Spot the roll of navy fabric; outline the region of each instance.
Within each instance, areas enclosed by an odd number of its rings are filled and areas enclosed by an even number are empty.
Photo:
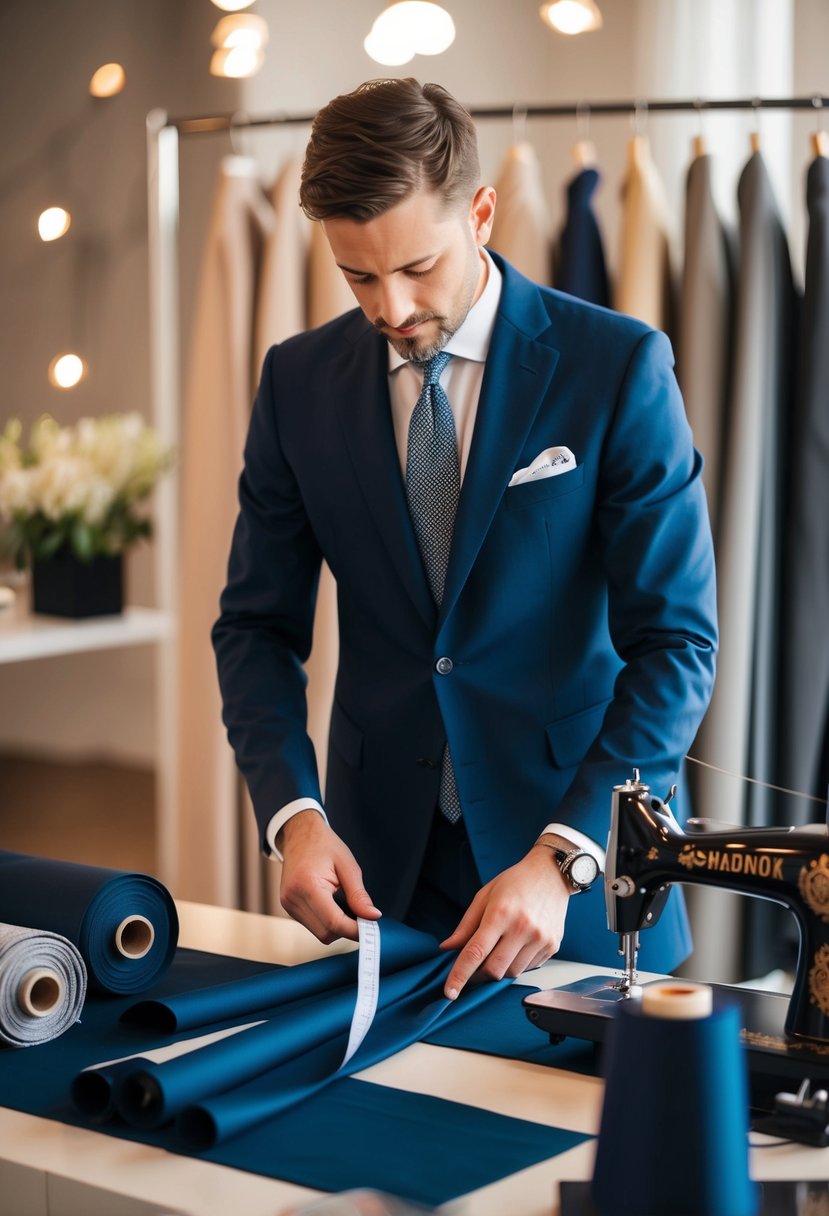
[[[758,1212],[759,1192],[748,1176],[748,1085],[743,1050],[739,1037],[740,1019],[737,1005],[720,1002],[709,1017],[675,1020],[645,1014],[634,1000],[618,1003],[608,1043],[606,1087],[593,1182],[593,1199],[601,1216],[689,1216],[754,1216]],[[629,1181],[631,1162],[635,1162],[633,1181]]]
[[[87,990],[87,973],[81,954],[69,940],[57,934],[9,924],[0,924],[0,1042],[19,1047],[45,1043],[57,1038],[79,1019]]]
[[[209,987],[139,1002],[129,1007],[121,1017],[126,1022],[170,1033],[205,1026],[221,1020],[250,1015],[273,1006],[280,1006],[312,996],[318,996],[357,983],[358,953],[351,952],[323,958],[296,966],[279,966],[257,975]],[[383,927],[380,975],[388,975],[435,957],[438,945],[433,937],[386,920]]]
[[[173,900],[163,885],[152,876],[0,851],[0,920],[62,934],[78,948],[86,965],[90,987],[111,993],[138,993],[148,989],[167,969],[175,952],[178,936],[178,920]],[[122,935],[119,947],[119,929],[135,925],[146,935],[137,947]]]
[[[137,1055],[93,1068],[83,1070],[74,1077],[71,1086],[72,1101],[78,1112],[93,1122],[104,1122],[116,1115],[115,1092],[118,1081],[127,1074],[152,1062]]]

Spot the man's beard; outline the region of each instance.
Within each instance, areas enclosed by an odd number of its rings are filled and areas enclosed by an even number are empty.
[[[435,314],[419,314],[409,319],[400,328],[407,328],[430,321],[437,321],[437,333],[428,339],[417,335],[410,337],[391,336],[386,331],[388,327],[382,317],[375,321],[375,326],[386,338],[401,358],[419,363],[425,363],[441,351],[456,331],[457,325],[453,326],[446,317]]]

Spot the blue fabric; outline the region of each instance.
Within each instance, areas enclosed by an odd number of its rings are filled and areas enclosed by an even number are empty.
[[[592,204],[592,198],[601,178],[596,169],[586,168],[572,178],[566,187],[567,213],[560,237],[555,279],[556,288],[582,299],[606,307],[611,307],[610,289],[601,234]]]
[[[178,920],[174,902],[164,886],[152,876],[0,851],[0,922],[47,930],[68,938],[79,949],[87,968],[90,986],[109,993],[139,993],[151,987],[167,969],[175,952],[178,936]],[[142,916],[152,923],[155,933],[154,941],[144,958],[126,957],[115,948],[116,928],[129,916]]]
[[[324,803],[332,825],[359,860],[366,889],[386,916],[406,917],[438,800],[441,758],[447,741],[472,851],[483,884],[525,855],[548,816],[570,824],[601,841],[607,832],[610,790],[638,764],[655,790],[670,788],[711,696],[716,642],[714,562],[701,470],[673,371],[669,340],[638,322],[531,283],[498,257],[504,279],[458,506],[441,606],[434,603],[412,526],[389,407],[387,342],[358,311],[277,345],[268,352],[251,418],[223,611],[213,631],[229,737],[252,797],[263,838],[274,809],[302,796],[321,797],[316,760],[307,732],[303,663],[310,649],[317,582],[323,557],[337,579],[340,651]],[[616,940],[607,930],[600,891],[571,901],[561,957],[616,966]],[[691,948],[680,894],[673,891],[659,922],[647,932],[647,967],[671,971]],[[576,456],[576,467],[557,477],[510,487],[511,477],[552,445],[566,445]]]
[[[88,1000],[83,1020],[58,1041],[22,1052],[0,1050],[0,1104],[83,1127],[93,1121],[99,1131],[253,1172],[327,1190],[366,1186],[396,1192],[426,1203],[442,1203],[572,1147],[585,1139],[584,1135],[497,1115],[455,1103],[346,1078],[331,1080],[325,1069],[337,1066],[344,1050],[344,1035],[329,1052],[325,1044],[312,1061],[322,1076],[323,1088],[308,1094],[307,1074],[302,1102],[276,1115],[259,1112],[259,1121],[211,1148],[196,1149],[187,1144],[175,1126],[134,1128],[109,1116],[114,1084],[141,1060],[105,1068],[103,1103],[100,1092],[85,1116],[69,1101],[72,1078],[95,1061],[135,1053],[181,1039],[181,1035],[151,1032],[120,1018],[134,1002],[127,997],[97,995]],[[482,1044],[490,1032],[502,1038],[510,1017],[507,1006],[481,1038],[473,1025],[490,1003],[519,990],[509,988],[473,995],[464,1009],[433,995],[443,987],[438,967],[429,991],[395,1012],[394,1036],[423,1036],[445,1016],[456,1026],[459,1040]],[[179,950],[171,968],[151,996],[160,1000],[181,993],[239,982],[244,989],[259,976],[271,984],[275,969],[265,964]],[[352,1067],[365,1067],[387,1049],[383,1011],[377,1019],[380,1039],[371,1047],[368,1038]],[[297,1079],[279,1067],[243,1089],[258,1102],[271,1082]],[[513,1012],[522,1029],[526,1018],[517,1000]],[[231,1025],[250,1019],[239,1013],[225,1020]],[[451,959],[437,959],[447,970]],[[451,1136],[452,1153],[445,1151]]]

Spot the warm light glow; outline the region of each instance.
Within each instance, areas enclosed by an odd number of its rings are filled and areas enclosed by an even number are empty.
[[[84,376],[87,370],[86,365],[80,356],[73,353],[65,353],[54,358],[49,366],[48,375],[50,383],[55,387],[63,389],[68,389],[76,386]]]
[[[212,45],[219,48],[246,48],[257,52],[267,44],[269,35],[267,23],[263,18],[253,14],[235,14],[221,19],[217,24],[211,37]]]
[[[222,10],[233,13],[249,7],[255,0],[213,0],[213,3]]]
[[[242,78],[251,76],[261,67],[264,61],[264,54],[252,48],[243,46],[230,48],[224,47],[214,51],[210,65],[210,71],[212,75],[234,78]]]
[[[445,9],[430,0],[395,0],[376,19],[364,43],[365,50],[375,61],[392,67],[408,62],[415,54],[434,55],[443,53],[455,39],[455,28],[451,16]]]
[[[556,31],[570,36],[599,29],[604,22],[595,0],[553,0],[542,5],[539,11],[541,18]]]
[[[116,95],[125,87],[125,72],[123,66],[117,63],[108,63],[101,66],[92,76],[89,86],[89,91],[94,97],[107,98]]]
[[[61,238],[68,230],[71,223],[70,214],[65,209],[56,206],[45,209],[40,215],[37,222],[39,235],[44,242],[52,241]]]

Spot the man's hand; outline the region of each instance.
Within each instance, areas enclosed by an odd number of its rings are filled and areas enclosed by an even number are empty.
[[[289,915],[304,925],[323,943],[328,944],[342,937],[357,941],[358,933],[356,921],[341,910],[333,898],[341,888],[354,918],[378,919],[381,915],[363,886],[362,873],[352,853],[316,810],[302,810],[287,821],[279,834],[277,844],[283,855],[283,865],[280,895],[282,905]]]
[[[536,844],[520,862],[504,871],[479,891],[454,932],[440,946],[445,950],[461,949],[443,989],[446,996],[454,1000],[472,976],[477,973],[484,978],[496,980],[505,976],[516,977],[524,971],[540,965],[557,952],[563,936],[567,905],[571,890],[561,873],[548,847]]]

